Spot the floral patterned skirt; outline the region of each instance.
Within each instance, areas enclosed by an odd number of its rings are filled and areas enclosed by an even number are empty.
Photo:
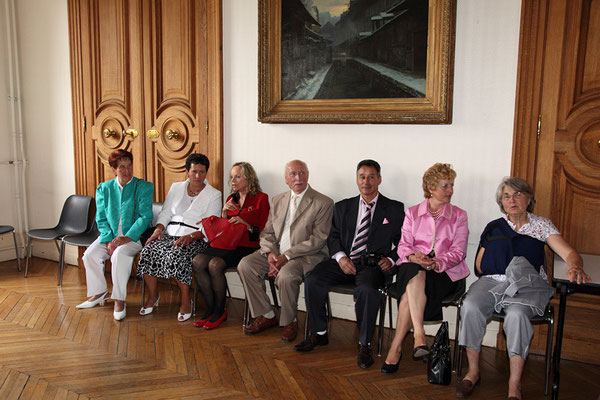
[[[191,285],[192,279],[192,260],[195,255],[204,252],[208,245],[202,240],[197,240],[192,242],[187,246],[174,246],[173,243],[180,237],[171,236],[163,232],[163,236],[161,240],[154,240],[144,247],[141,251],[137,274],[141,277],[145,274],[166,279],[173,277],[179,281],[187,285]]]

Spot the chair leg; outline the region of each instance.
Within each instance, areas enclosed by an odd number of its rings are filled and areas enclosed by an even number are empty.
[[[382,298],[380,304],[379,318],[378,339],[378,350],[377,355],[380,356],[382,355],[383,340],[383,336],[385,328],[385,316],[387,297],[386,293],[382,292]]]
[[[22,269],[21,265],[21,261],[19,255],[17,242],[16,238],[16,234],[14,230],[12,231],[15,248],[16,257],[18,265],[18,270],[20,273]]]
[[[457,364],[455,369],[457,378],[461,378],[462,374],[462,363],[464,348],[466,348],[458,343],[458,337],[456,337],[455,348],[455,358],[454,362]],[[460,315],[462,303],[457,306],[457,321],[456,332],[460,332],[460,326],[462,322]]]
[[[197,315],[196,314],[196,308],[198,293],[198,285],[194,280],[193,302],[192,313],[193,316]]]
[[[269,276],[268,278],[270,286],[273,301],[277,314],[279,320],[280,315],[279,310],[279,304],[278,302],[276,288],[275,284],[275,280],[273,277]]]
[[[326,307],[327,305],[327,321],[328,331],[331,331],[331,326],[333,318],[331,307],[331,305],[329,293],[327,295]]]
[[[309,335],[309,317],[308,306],[305,315],[304,334],[304,339],[307,339]]]
[[[245,298],[244,303],[244,309],[243,324],[243,328],[249,324],[250,317],[250,313],[249,306],[247,298]]]
[[[545,379],[545,391],[544,393],[546,397],[549,392],[550,375],[551,367],[552,342],[553,338],[554,322],[554,310],[551,306],[549,310],[550,318],[548,325],[547,340],[545,360],[545,366],[546,370]]]
[[[461,378],[462,376],[462,361],[463,357],[464,347],[459,345],[458,350],[458,359],[456,372],[457,378]]]
[[[461,304],[457,304],[457,312],[455,330],[455,336],[454,351],[452,363],[453,369],[452,367],[453,372],[457,372],[457,361],[458,357],[457,357],[459,349],[459,328],[461,320],[460,311],[461,313]]]
[[[62,279],[64,267],[65,251],[65,242],[61,240],[61,244],[59,252],[59,262],[57,280],[57,286],[62,286]]]
[[[24,277],[27,278],[28,272],[28,267],[31,255],[31,237],[28,236],[28,238],[26,250],[26,264],[25,268]]]
[[[61,240],[62,243],[62,237],[59,239],[54,240],[55,245],[57,249],[58,254],[59,252],[59,256],[60,258],[61,249],[58,243],[58,240]]]
[[[230,298],[228,299],[232,299],[232,297],[230,289],[228,285],[227,280],[225,280],[226,286],[226,290],[227,296]]]
[[[145,300],[145,281],[142,276],[142,293],[141,304],[141,308],[144,308]]]
[[[389,313],[388,311],[389,319],[389,326],[390,328],[388,337],[388,341],[391,341],[390,336],[391,338],[391,333],[394,329],[393,320],[392,298],[392,297],[388,295],[388,305]]]

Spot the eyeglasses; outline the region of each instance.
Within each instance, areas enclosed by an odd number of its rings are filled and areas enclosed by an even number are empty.
[[[505,193],[502,195],[502,201],[510,201],[511,198],[515,198],[513,199],[518,200],[523,196],[523,193],[519,191],[516,191],[518,192],[514,192],[511,196],[511,194]]]
[[[453,189],[454,187],[454,183],[445,183],[441,184],[437,187],[445,191],[451,188]]]

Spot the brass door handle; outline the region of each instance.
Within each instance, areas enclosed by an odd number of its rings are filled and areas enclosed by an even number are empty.
[[[136,138],[138,135],[138,131],[134,129],[126,129],[128,130],[124,130],[123,133],[124,136],[129,136],[133,138]]]
[[[179,135],[177,131],[169,129],[170,130],[167,130],[165,134],[166,134],[167,139],[171,140],[176,139],[177,139]]]
[[[105,138],[109,138],[109,137],[117,135],[116,134],[116,132],[112,129],[107,128],[103,130],[103,134]]]

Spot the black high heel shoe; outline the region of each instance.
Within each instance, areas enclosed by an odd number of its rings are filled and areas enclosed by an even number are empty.
[[[401,359],[402,359],[402,353],[401,351],[400,356],[400,357],[397,363],[395,364],[387,364],[384,360],[384,363],[381,368],[381,372],[388,374],[391,374],[397,372],[399,368],[399,364]]]
[[[422,345],[424,346],[419,346],[413,349],[413,359],[416,360],[423,360],[425,361],[427,356],[429,355],[430,351],[429,347],[426,345]]]

